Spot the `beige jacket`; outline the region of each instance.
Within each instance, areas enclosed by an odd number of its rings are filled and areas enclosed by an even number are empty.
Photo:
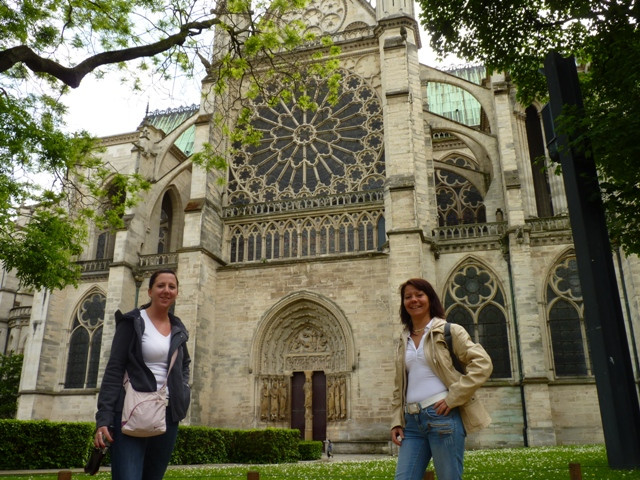
[[[491,424],[491,418],[480,401],[474,395],[477,389],[482,386],[491,375],[493,367],[490,357],[481,345],[473,342],[466,330],[462,326],[451,323],[452,344],[455,355],[466,368],[466,375],[461,375],[454,367],[444,337],[444,330],[445,320],[435,317],[425,340],[424,349],[427,363],[434,372],[448,388],[448,393],[445,401],[450,408],[459,407],[463,423],[467,433],[479,430]],[[408,331],[404,330],[396,346],[396,367],[395,384],[392,403],[392,419],[391,428],[398,426],[404,427],[404,408],[406,393],[407,376],[405,366],[405,354],[407,342]]]

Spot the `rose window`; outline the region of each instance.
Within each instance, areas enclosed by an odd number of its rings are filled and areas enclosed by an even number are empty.
[[[228,186],[229,204],[236,205],[284,200],[312,196],[337,194],[382,188],[384,179],[383,140],[383,124],[381,103],[375,91],[359,76],[342,71],[341,87],[336,104],[329,103],[327,86],[324,80],[309,78],[304,92],[293,95],[309,95],[319,107],[315,110],[299,108],[295,98],[289,103],[281,102],[275,105],[257,101],[252,106],[253,113],[252,126],[262,133],[259,145],[243,146],[231,161]]]

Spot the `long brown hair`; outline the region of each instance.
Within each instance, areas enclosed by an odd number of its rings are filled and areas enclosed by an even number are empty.
[[[404,305],[404,293],[407,286],[410,285],[419,290],[423,291],[427,296],[429,300],[430,317],[432,318],[436,317],[445,319],[445,312],[441,302],[433,287],[427,280],[420,278],[413,278],[404,282],[400,287],[400,313],[401,321],[410,331],[413,327],[413,323],[410,315]]]

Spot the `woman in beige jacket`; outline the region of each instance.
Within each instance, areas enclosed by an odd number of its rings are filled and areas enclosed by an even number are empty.
[[[393,412],[391,435],[392,441],[400,447],[395,480],[421,480],[431,457],[439,480],[458,480],[462,479],[465,434],[488,426],[492,420],[474,393],[489,377],[492,371],[491,359],[481,345],[473,342],[464,327],[456,324],[450,325],[454,353],[464,368],[464,374],[455,370],[444,336],[445,322],[443,306],[429,281],[417,278],[406,281],[400,288],[401,297],[400,316],[405,328],[396,346],[396,372],[392,406]]]

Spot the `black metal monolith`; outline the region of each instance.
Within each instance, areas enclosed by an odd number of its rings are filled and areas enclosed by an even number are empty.
[[[640,468],[640,409],[615,273],[614,266],[594,159],[587,139],[580,145],[575,144],[575,138],[561,132],[556,132],[549,120],[555,122],[565,107],[570,106],[582,110],[583,106],[574,57],[564,58],[554,51],[546,56],[544,70],[550,94],[549,109],[550,113],[545,120],[545,129],[549,151],[561,164],[568,205],[585,310],[585,321],[597,389],[607,454],[610,468]],[[564,410],[569,411],[571,406],[565,406]]]

